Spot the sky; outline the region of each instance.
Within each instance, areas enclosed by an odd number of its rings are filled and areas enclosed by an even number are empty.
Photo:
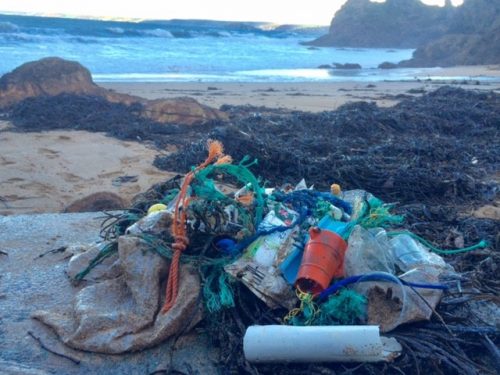
[[[226,0],[126,0],[119,1],[109,0],[0,0],[0,12],[40,14],[47,15],[96,17],[101,18],[150,19],[204,19],[238,21],[261,21],[286,24],[329,25],[334,14],[347,0],[254,0],[250,1]],[[442,5],[445,0],[421,0],[425,3],[433,5]],[[456,6],[464,0],[451,0]]]

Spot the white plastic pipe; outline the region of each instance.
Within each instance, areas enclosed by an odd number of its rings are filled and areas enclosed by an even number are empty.
[[[401,347],[395,339],[380,338],[378,326],[309,326],[301,327],[278,325],[270,325],[268,326],[250,326],[247,330],[244,337],[244,353],[247,360],[254,363],[267,362],[368,362],[389,361],[400,355]]]

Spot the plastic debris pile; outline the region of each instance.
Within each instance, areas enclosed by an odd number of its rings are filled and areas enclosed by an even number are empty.
[[[405,218],[392,213],[393,206],[362,190],[342,191],[340,185],[332,184],[329,191],[318,191],[301,180],[296,186],[286,185],[279,188],[268,188],[248,169],[258,161],[246,157],[236,165],[218,141],[209,141],[207,159],[188,173],[156,186],[137,198],[133,208],[119,215],[110,215],[103,224],[104,244],[77,251],[69,263],[68,274],[77,281],[101,281],[86,287],[78,293],[72,314],[57,312],[38,312],[33,316],[54,329],[65,343],[75,348],[106,353],[117,353],[143,349],[190,328],[202,319],[202,309],[208,321],[224,320],[225,312],[242,303],[242,294],[251,292],[261,302],[252,307],[267,315],[268,325],[252,325],[244,335],[243,348],[248,363],[285,362],[365,362],[394,361],[404,350],[395,338],[380,336],[380,332],[389,333],[402,324],[430,320],[444,293],[460,287],[460,276],[439,254],[453,254],[488,247],[486,242],[455,250],[441,250],[414,234],[400,229]],[[311,350],[312,343],[320,344],[325,350]],[[117,333],[111,338],[102,330],[106,329]],[[110,302],[103,305],[101,301],[105,294]],[[202,294],[203,308],[198,303]]]
[[[444,293],[454,293],[461,288],[461,276],[440,256],[486,248],[486,242],[454,250],[441,250],[419,236],[402,229],[404,217],[393,213],[394,205],[385,203],[368,192],[361,190],[342,191],[341,186],[333,183],[328,191],[318,191],[302,180],[295,186],[286,184],[278,188],[268,188],[249,170],[257,161],[247,157],[235,164],[224,152],[221,142],[209,141],[207,160],[185,174],[155,186],[137,198],[132,209],[118,215],[109,215],[103,225],[104,245],[77,252],[70,262],[68,274],[78,281],[90,281],[102,276],[106,281],[85,287],[80,293],[75,306],[76,323],[50,312],[40,312],[34,315],[53,328],[68,345],[86,350],[113,353],[142,349],[193,327],[204,314],[206,330],[238,327],[240,341],[234,350],[244,350],[246,361],[239,354],[238,367],[250,373],[254,363],[327,362],[388,362],[415,352],[406,338],[393,332],[401,325],[428,320],[434,315]],[[99,303],[92,294],[104,295],[107,288],[117,293],[116,301],[127,307],[127,298],[134,301],[133,307],[122,308],[120,318],[108,321],[112,303],[95,311],[82,309],[83,300],[88,304]],[[112,327],[118,332],[115,343],[105,342],[95,328]],[[243,310],[247,318],[229,324],[227,311]],[[121,339],[129,321],[134,322],[134,331]],[[455,370],[461,363],[444,360],[445,364]],[[178,323],[184,313],[192,317],[188,322]],[[152,270],[138,266],[146,258]],[[105,275],[114,269],[120,277]],[[131,242],[137,249],[136,253],[130,249]],[[94,339],[89,338],[88,330],[92,330]],[[221,339],[214,333],[214,343]],[[140,295],[142,289],[151,291]]]

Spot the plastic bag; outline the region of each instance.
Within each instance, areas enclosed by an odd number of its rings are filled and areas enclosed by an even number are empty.
[[[239,259],[224,268],[227,273],[239,279],[256,295],[266,303],[269,307],[274,308],[281,306],[290,309],[293,307],[296,301],[296,297],[291,287],[282,276],[279,266],[291,252],[293,248],[294,236],[298,231],[297,227],[286,230],[265,235],[258,238],[248,246]],[[280,211],[284,211],[280,218],[275,211],[271,211],[266,216],[259,227],[260,230],[267,229],[278,226],[285,226],[295,221],[298,215],[295,211],[281,207]]]
[[[367,230],[359,226],[355,226],[348,240],[348,246],[344,260],[344,273],[346,277],[364,274],[377,271],[395,274],[394,260],[392,248],[386,234],[385,230],[379,228]]]
[[[389,240],[385,231],[381,228],[366,230],[357,225],[352,232],[348,241],[349,245],[345,255],[344,268],[346,276],[363,275],[375,272],[385,272],[389,278],[396,273],[396,268],[404,273],[398,277],[404,281],[422,284],[438,284],[442,275],[453,272],[453,268],[447,264],[439,255],[432,253],[405,233]],[[353,286],[355,290],[365,295],[368,299],[367,318],[369,324],[379,325],[382,332],[387,332],[404,323],[430,319],[433,310],[442,297],[442,290],[421,288],[417,289],[404,286],[395,276],[393,282],[381,281],[360,282]]]

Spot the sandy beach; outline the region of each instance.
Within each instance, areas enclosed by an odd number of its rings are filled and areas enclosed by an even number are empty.
[[[153,184],[166,179],[170,175],[152,166],[155,155],[170,151],[157,149],[152,145],[135,142],[124,142],[101,134],[81,131],[51,131],[36,133],[22,133],[9,131],[10,123],[3,121],[0,126],[0,215],[48,212],[59,212],[76,200],[83,198],[93,193],[105,191],[117,194],[127,201]],[[366,83],[352,82],[330,83],[158,83],[99,83],[100,86],[120,92],[136,95],[150,99],[189,96],[204,104],[217,108],[225,104],[261,106],[316,112],[335,109],[346,103],[356,101],[373,101],[380,106],[390,106],[396,104],[401,98],[420,95],[443,86],[442,81],[412,81],[408,82],[386,82]],[[441,75],[470,76],[470,80],[452,84],[464,88],[478,90],[500,90],[500,69],[491,67],[442,69]],[[495,82],[477,82],[477,78],[486,75],[498,77]],[[133,176],[128,182],[120,182],[124,176]]]
[[[168,178],[169,174],[152,166],[153,159],[160,151],[135,142],[126,142],[117,140],[98,133],[92,133],[80,131],[50,131],[38,133],[26,133],[4,132],[0,133],[0,147],[2,151],[0,157],[0,215],[51,212],[59,212],[74,201],[93,193],[103,191],[115,193],[127,201],[140,192],[145,190],[153,184]],[[129,176],[132,181],[126,182],[125,176]]]
[[[464,79],[454,80],[434,79],[429,81],[424,74],[418,79],[409,81],[393,82],[309,82],[287,83],[283,82],[261,83],[248,83],[232,82],[228,83],[212,82],[193,82],[185,83],[169,82],[165,83],[147,82],[114,83],[100,82],[100,86],[120,92],[140,96],[148,99],[169,98],[184,96],[192,97],[201,103],[217,108],[225,104],[234,105],[248,105],[316,112],[335,109],[344,104],[357,101],[373,101],[382,107],[392,106],[398,102],[397,95],[419,94],[436,89],[446,84],[466,88],[478,90],[500,90],[500,66],[496,65],[489,66],[470,66],[432,69],[433,76],[446,77],[464,77]],[[483,81],[483,77],[493,77],[493,81]]]

